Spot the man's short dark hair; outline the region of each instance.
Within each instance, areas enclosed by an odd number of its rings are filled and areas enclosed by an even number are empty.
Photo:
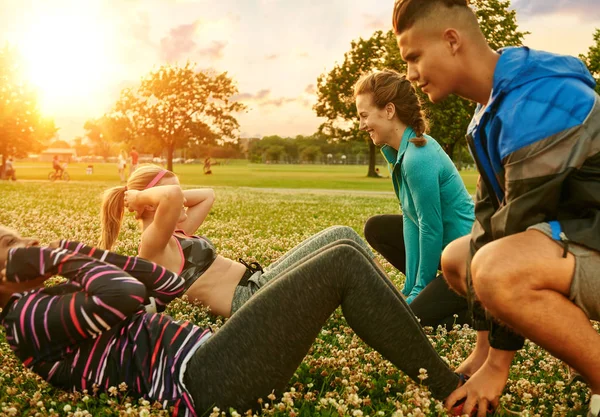
[[[429,15],[429,14],[435,7],[444,6],[447,8],[462,7],[469,8],[469,0],[396,0],[394,7],[393,18],[393,26],[395,34],[400,34],[413,26],[416,22]]]

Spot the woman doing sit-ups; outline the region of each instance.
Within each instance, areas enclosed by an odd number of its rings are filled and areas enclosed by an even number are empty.
[[[241,411],[258,407],[257,400],[284,389],[328,318],[340,306],[348,323],[361,338],[414,380],[418,380],[420,368],[426,368],[429,377],[421,383],[428,386],[436,399],[444,400],[460,383],[460,379],[437,354],[401,295],[361,245],[351,240],[340,240],[325,246],[286,267],[254,296],[214,334],[189,322],[178,322],[169,317],[144,309],[149,297],[154,297],[158,310],[185,291],[185,279],[145,259],[120,255],[64,240],[52,247],[30,246],[34,241],[21,238],[17,232],[0,227],[0,289],[1,321],[5,329],[7,342],[24,365],[55,386],[68,390],[84,390],[96,386],[102,391],[125,382],[132,395],[174,406],[172,414],[188,416],[202,415],[216,406],[222,409],[233,407]],[[65,283],[46,288],[42,282],[57,273],[69,280]]]
[[[155,165],[141,165],[129,178],[126,186],[117,186],[106,191],[102,207],[102,238],[100,244],[102,248],[110,250],[118,237],[125,208],[136,213],[142,228],[139,256],[145,258],[179,274],[185,281],[185,293],[191,300],[198,300],[209,307],[213,313],[227,317],[234,313],[259,289],[291,265],[327,245],[342,239],[350,239],[363,248],[370,258],[374,257],[368,246],[352,228],[344,226],[333,226],[309,238],[289,251],[274,263],[264,269],[256,263],[237,262],[219,255],[210,240],[202,236],[193,236],[206,218],[213,204],[215,198],[213,189],[182,189],[175,174]]]

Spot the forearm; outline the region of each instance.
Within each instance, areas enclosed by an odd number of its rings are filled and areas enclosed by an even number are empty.
[[[416,273],[415,284],[407,300],[409,302],[417,296],[437,275],[438,268],[440,263],[442,248],[442,242],[441,231],[439,232],[427,233],[422,231],[420,232],[418,272]]]
[[[140,191],[136,196],[136,205],[149,206],[157,208],[162,204],[165,203],[179,208],[183,206],[183,201],[184,195],[179,185],[165,185],[164,186],[154,187]]]
[[[60,248],[68,250],[72,252],[89,256],[115,266],[123,270],[142,283],[146,288],[148,297],[154,297],[159,305],[165,305],[173,299],[181,295],[184,291],[184,279],[156,264],[140,258],[121,255],[108,251],[84,245],[79,242],[63,240],[60,243]]]
[[[183,190],[183,194],[185,201],[185,206],[190,208],[202,203],[212,205],[215,199],[215,193],[213,189],[209,188],[203,188],[201,189],[193,189]]]

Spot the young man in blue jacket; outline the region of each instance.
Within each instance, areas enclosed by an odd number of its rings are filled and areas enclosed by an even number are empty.
[[[442,257],[443,271],[451,286],[469,298],[478,335],[476,349],[456,371],[471,375],[471,379],[448,398],[447,407],[466,397],[463,410],[466,414],[476,409],[482,417],[489,405],[495,407],[507,380],[512,359],[527,337],[580,372],[592,391],[589,416],[600,415],[600,336],[591,326],[590,319],[600,320],[600,151],[600,98],[594,92],[595,81],[580,60],[521,47],[494,51],[488,45],[466,0],[396,0],[393,22],[401,54],[408,66],[408,78],[419,86],[432,102],[438,102],[453,93],[479,103],[468,130],[467,139],[480,173],[475,206],[476,219],[471,236],[456,240],[447,247]]]

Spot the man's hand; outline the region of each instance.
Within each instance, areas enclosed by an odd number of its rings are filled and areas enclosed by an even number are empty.
[[[448,410],[452,409],[454,405],[462,399],[465,399],[462,409],[462,414],[466,414],[470,415],[476,409],[478,417],[484,417],[487,413],[488,407],[494,409],[498,406],[500,396],[507,382],[511,363],[515,353],[514,351],[503,351],[494,349],[490,349],[490,354],[485,362],[478,371],[474,373],[466,383],[454,391],[446,400],[445,405]]]

